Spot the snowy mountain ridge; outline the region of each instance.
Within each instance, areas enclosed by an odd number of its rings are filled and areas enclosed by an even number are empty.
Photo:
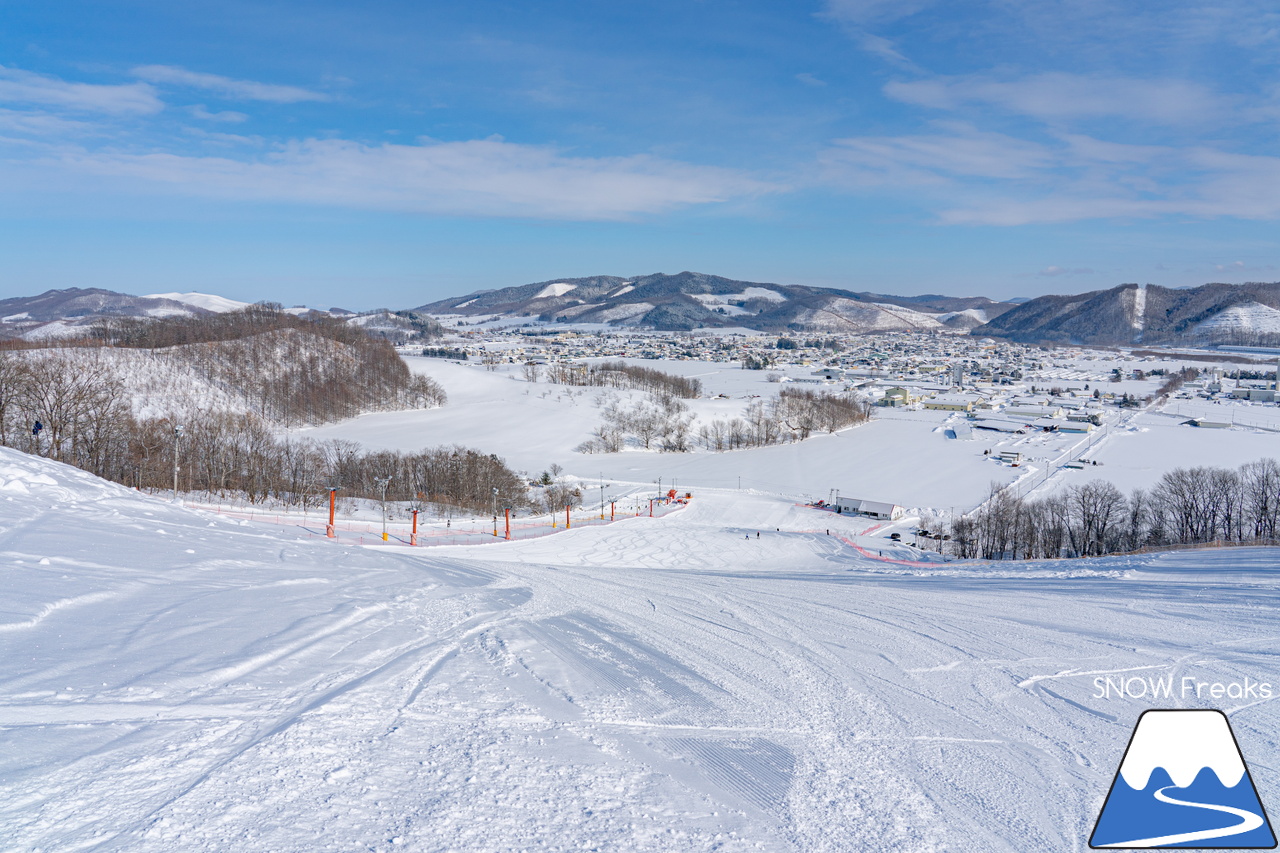
[[[1200,345],[1218,343],[1244,344],[1265,343],[1280,335],[1280,283],[1208,284],[1190,288],[1177,288],[1132,284],[1082,294],[1041,296],[1022,303],[973,330],[973,334],[994,336],[1027,343],[1086,344],[1121,346],[1135,343]]]
[[[963,332],[1013,306],[980,297],[959,298],[934,295],[904,297],[807,286],[744,281],[688,271],[672,275],[660,273],[634,277],[601,276],[561,279],[474,293],[421,305],[413,311],[434,315],[480,317],[516,324],[533,320],[557,323],[586,323],[672,331],[741,327],[770,332],[858,332],[901,330],[946,330]]]

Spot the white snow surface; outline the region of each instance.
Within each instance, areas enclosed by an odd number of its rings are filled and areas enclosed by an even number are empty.
[[[1151,711],[1142,716],[1119,771],[1127,784],[1135,790],[1145,790],[1151,774],[1157,767],[1164,767],[1175,785],[1184,788],[1190,786],[1203,768],[1211,768],[1225,787],[1234,787],[1245,774],[1246,769],[1234,742],[1226,717],[1212,710],[1200,711]]]
[[[557,462],[570,474],[651,483],[662,477],[668,483],[724,487],[755,488],[799,497],[828,498],[831,489],[841,489],[842,494],[907,506],[972,507],[986,497],[991,481],[1007,482],[1020,473],[983,455],[983,450],[1016,442],[1024,450],[1028,439],[1000,441],[985,435],[969,443],[948,439],[942,427],[949,413],[878,411],[875,421],[834,434],[817,435],[802,443],[728,452],[661,453],[637,451],[587,455],[573,451],[602,421],[600,406],[612,398],[641,400],[641,394],[522,381],[516,372],[489,372],[482,367],[409,357],[410,368],[433,376],[449,394],[449,405],[433,410],[366,414],[351,420],[307,430],[301,434],[320,440],[337,438],[357,441],[368,448],[416,451],[425,447],[461,443],[498,454],[516,469],[535,475]],[[728,393],[730,398],[688,400],[699,421],[739,417],[755,395],[777,394],[780,384],[767,382],[765,372],[741,370],[737,365],[690,362],[660,362],[660,370],[700,378],[706,394]],[[797,377],[810,377],[811,366],[789,369]],[[630,360],[652,368],[652,361]]]
[[[935,315],[936,320],[944,322],[960,316],[968,317],[976,323],[980,325],[989,322],[989,318],[985,309],[975,309],[974,308],[951,312],[946,312]]]
[[[1134,292],[1131,324],[1135,332],[1135,341],[1140,341],[1145,328],[1146,316],[1147,284],[1139,284]]]
[[[1271,334],[1280,333],[1280,310],[1255,302],[1250,302],[1230,307],[1195,325],[1195,331],[1199,334],[1207,336],[1233,332],[1243,334]]]
[[[149,294],[144,298],[168,299],[219,313],[234,311],[247,307],[249,303],[238,301],[222,296],[197,292],[170,292],[166,293]]]
[[[541,298],[556,297],[564,295],[577,288],[577,285],[563,282],[558,282],[547,285],[536,294],[533,298]]]
[[[741,298],[748,299],[763,299],[776,302],[783,302],[787,301],[789,297],[785,294],[769,288],[756,287],[752,286],[744,289],[741,294]]]
[[[1210,681],[1277,680],[1273,652],[1280,559],[1274,549],[1238,549],[1033,564],[881,562],[913,556],[860,522],[758,494],[699,489],[688,509],[660,519],[636,518],[532,541],[439,549],[364,548],[176,507],[55,463],[0,448],[0,553],[6,593],[0,604],[0,833],[5,849],[125,851],[579,850],[676,851],[1082,851],[1143,700],[1096,699],[1096,677],[1186,675]],[[1265,803],[1276,799],[1280,720],[1275,703],[1246,700],[1227,706]]]

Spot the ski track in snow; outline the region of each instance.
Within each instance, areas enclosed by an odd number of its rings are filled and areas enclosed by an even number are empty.
[[[1065,563],[894,565],[859,554],[885,544],[842,530],[808,532],[837,522],[783,500],[728,492],[699,495],[685,512],[482,548],[372,549],[294,538],[277,528],[234,525],[78,476],[67,469],[0,449],[0,461],[51,475],[24,501],[0,502],[7,594],[1,614],[0,661],[0,847],[17,850],[154,851],[547,850],[989,851],[1082,850],[1142,702],[1093,699],[1093,679],[1101,674],[1193,672],[1223,680],[1265,676],[1273,663],[1272,624],[1280,562],[1271,550],[1240,549]],[[1274,792],[1276,710],[1261,702],[1236,719],[1239,733],[1261,747],[1253,760],[1262,798]]]

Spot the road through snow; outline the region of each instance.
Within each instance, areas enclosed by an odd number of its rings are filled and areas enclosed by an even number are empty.
[[[0,450],[0,502],[0,540],[7,590],[0,619],[0,846],[15,850],[176,851],[525,850],[1082,850],[1142,702],[1093,699],[1095,676],[1111,673],[1189,674],[1217,680],[1266,677],[1273,666],[1279,559],[1262,549],[1039,564],[894,564],[864,557],[824,530],[833,518],[768,496],[707,492],[675,516],[565,532],[542,540],[420,551],[295,540],[277,529],[238,524],[131,493],[57,465]],[[1241,704],[1232,723],[1251,758],[1263,801],[1276,791],[1277,721],[1273,703]],[[863,537],[868,552],[888,543]]]

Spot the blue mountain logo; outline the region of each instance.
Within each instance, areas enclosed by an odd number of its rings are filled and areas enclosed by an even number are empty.
[[[1141,714],[1088,844],[1093,848],[1147,848],[1274,849],[1277,842],[1225,713],[1215,710],[1150,710]]]

